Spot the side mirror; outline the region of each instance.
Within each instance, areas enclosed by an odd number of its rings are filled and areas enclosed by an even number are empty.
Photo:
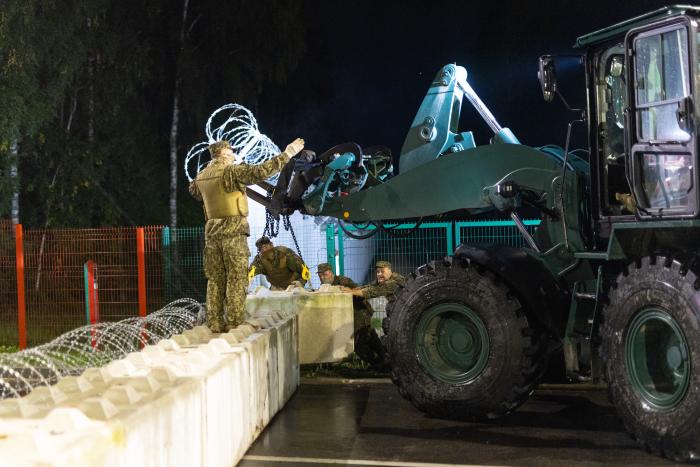
[[[546,102],[552,102],[556,92],[556,76],[555,72],[554,61],[551,55],[544,55],[539,58],[538,78],[542,89],[543,97]]]

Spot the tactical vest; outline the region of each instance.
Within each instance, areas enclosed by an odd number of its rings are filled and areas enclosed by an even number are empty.
[[[295,272],[287,268],[287,255],[280,251],[273,248],[269,253],[260,255],[260,259],[264,267],[265,275],[268,281],[274,286],[280,288],[287,288],[293,281],[298,279]]]
[[[235,216],[248,216],[248,205],[246,193],[242,191],[234,191],[229,193],[224,190],[222,176],[226,164],[212,164],[203,170],[196,179],[197,186],[202,196],[207,220],[212,219],[223,218]]]

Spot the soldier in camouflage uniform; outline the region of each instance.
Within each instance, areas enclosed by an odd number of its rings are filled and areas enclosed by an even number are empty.
[[[374,366],[380,365],[384,363],[386,356],[386,352],[375,330],[371,325],[371,319],[374,311],[367,299],[359,296],[353,296],[354,326],[354,334],[353,332],[355,353],[364,361]],[[321,283],[349,289],[357,288],[357,284],[351,279],[347,277],[339,275],[335,275],[332,270],[330,264],[326,263],[322,263],[317,266],[318,274]]]
[[[252,279],[255,275],[263,274],[271,285],[271,290],[284,290],[296,281],[302,288],[309,279],[309,272],[301,257],[288,248],[283,246],[274,246],[269,238],[263,236],[256,241],[256,245],[258,253],[251,264],[249,270],[249,279]]]
[[[385,296],[390,303],[395,299],[394,294],[397,288],[405,284],[405,278],[400,274],[392,271],[391,264],[387,261],[377,261],[375,267],[376,277],[378,279],[374,282],[361,287],[348,290],[355,296],[363,297],[367,299],[380,297]]]
[[[248,282],[246,273],[249,254],[247,238],[250,234],[247,220],[248,210],[246,186],[264,181],[279,172],[304,146],[304,139],[297,139],[286,147],[285,152],[259,165],[235,164],[235,155],[228,141],[219,141],[208,146],[213,160],[197,175],[189,187],[190,194],[198,200],[203,201],[206,221],[205,230],[204,271],[208,280],[207,289],[207,324],[214,333],[223,332],[242,323],[245,318],[245,301]],[[226,313],[224,318],[224,302]]]

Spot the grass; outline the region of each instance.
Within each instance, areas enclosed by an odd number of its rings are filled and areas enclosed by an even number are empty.
[[[19,347],[18,347],[14,345],[0,345],[0,354],[3,353],[13,353],[19,351]]]
[[[311,364],[301,365],[301,376],[306,378],[323,377],[333,377],[353,379],[372,378],[385,378],[389,376],[388,371],[378,371],[372,368],[358,357],[354,352],[348,357],[340,362],[336,363],[331,363]]]

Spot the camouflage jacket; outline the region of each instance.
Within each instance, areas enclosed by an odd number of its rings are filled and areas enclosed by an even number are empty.
[[[304,262],[298,255],[288,248],[283,246],[276,246],[262,254],[257,254],[250,266],[249,270],[255,267],[254,275],[262,274],[265,275],[270,284],[277,288],[286,289],[293,281],[298,281],[305,286],[306,280],[302,278],[302,271],[304,266]]]
[[[370,317],[373,315],[374,311],[371,305],[366,298],[358,296],[353,296],[353,308],[355,312],[361,312],[366,315]],[[333,281],[331,285],[336,286],[342,286],[347,287],[353,289],[359,286],[351,279],[345,276],[335,275]]]
[[[214,158],[207,167],[218,165],[225,165],[221,178],[224,190],[229,193],[239,191],[246,195],[246,186],[258,183],[267,179],[278,173],[287,163],[291,158],[283,152],[277,156],[263,163],[254,165],[244,164],[233,164],[229,158]],[[208,219],[205,226],[205,239],[212,239],[235,235],[250,235],[246,216],[233,216],[224,218]],[[196,199],[202,202],[202,195],[194,179],[189,186],[189,192]]]
[[[403,286],[405,283],[405,278],[400,274],[393,272],[389,278],[382,283],[376,281],[370,284],[360,287],[363,293],[363,297],[369,299],[383,296],[387,298],[388,301],[393,301],[395,298],[394,294],[399,285]]]

